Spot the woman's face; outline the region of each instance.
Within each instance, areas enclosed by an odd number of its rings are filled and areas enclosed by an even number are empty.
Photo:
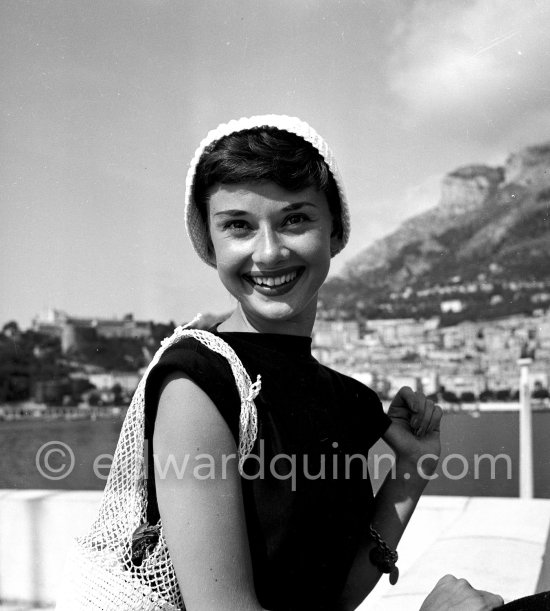
[[[309,335],[315,318],[318,291],[328,274],[330,263],[332,220],[325,194],[312,187],[297,191],[289,191],[270,181],[230,185],[217,185],[211,190],[208,205],[209,228],[219,276],[225,287],[238,301],[247,320],[257,331]]]

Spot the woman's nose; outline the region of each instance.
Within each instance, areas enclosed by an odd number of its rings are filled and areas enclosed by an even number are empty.
[[[263,228],[258,233],[255,245],[253,258],[255,263],[260,264],[266,267],[272,266],[285,259],[288,254],[288,249],[284,244],[280,235],[275,231],[269,228]]]

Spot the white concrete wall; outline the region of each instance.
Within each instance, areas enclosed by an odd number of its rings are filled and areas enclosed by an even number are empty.
[[[361,611],[414,611],[419,609],[423,601],[441,577],[448,574],[467,579],[474,587],[500,594],[506,602],[550,588],[548,564],[544,565],[550,524],[550,500],[536,499],[424,496],[420,501],[399,546],[400,562],[400,578],[396,586],[391,586],[384,576],[369,597],[360,607]]]
[[[87,491],[63,492],[40,490],[0,490],[0,601],[21,601],[44,604],[52,604],[55,600],[57,585],[65,558],[67,546],[73,537],[84,533],[95,517],[101,497],[101,492]]]
[[[524,500],[509,498],[449,497],[425,496],[421,500],[399,547],[401,576],[397,585],[393,588],[384,577],[360,609],[367,611],[414,611],[442,575],[449,572],[468,579],[476,587],[500,593],[507,600],[534,593],[538,586],[550,587],[550,566],[543,566],[550,527],[550,500]],[[15,601],[45,605],[53,603],[68,544],[76,536],[85,533],[95,517],[101,498],[101,492],[65,492],[36,490],[18,491],[0,490],[0,602]]]

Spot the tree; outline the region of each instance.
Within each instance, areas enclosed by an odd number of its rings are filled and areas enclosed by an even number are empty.
[[[484,389],[480,394],[479,397],[480,401],[484,402],[493,401],[495,397],[494,392],[488,389]]]
[[[496,393],[496,397],[497,401],[510,401],[511,399],[511,393],[510,389],[498,389]]]
[[[458,403],[459,401],[457,396],[454,392],[450,391],[445,391],[442,393],[442,397],[443,401],[450,403]]]
[[[113,403],[115,406],[119,406],[124,404],[123,392],[122,387],[119,383],[115,383],[111,389],[111,390],[113,394]]]
[[[99,392],[95,391],[91,391],[88,397],[88,402],[90,406],[98,406],[100,403],[100,396]]]
[[[542,387],[535,388],[530,396],[535,399],[545,399],[550,397],[550,393],[549,393],[548,389],[541,386]]]
[[[10,321],[5,323],[2,329],[2,334],[8,337],[17,337],[22,333],[16,321]]]

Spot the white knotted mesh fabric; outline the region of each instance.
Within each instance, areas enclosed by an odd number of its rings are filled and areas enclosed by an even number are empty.
[[[132,534],[146,519],[146,464],[144,448],[144,420],[145,410],[144,393],[147,376],[165,350],[184,337],[193,337],[215,352],[225,357],[230,364],[241,399],[239,442],[239,470],[242,474],[244,460],[252,450],[257,434],[257,413],[254,400],[260,389],[260,375],[254,384],[233,349],[220,338],[206,331],[178,327],[170,338],[164,339],[137,388],[123,424],[97,518],[86,535],[77,539],[70,551],[57,605],[57,611],[93,610],[98,611],[181,611],[185,608],[161,527],[159,540],[153,551],[136,567],[132,562]]]

